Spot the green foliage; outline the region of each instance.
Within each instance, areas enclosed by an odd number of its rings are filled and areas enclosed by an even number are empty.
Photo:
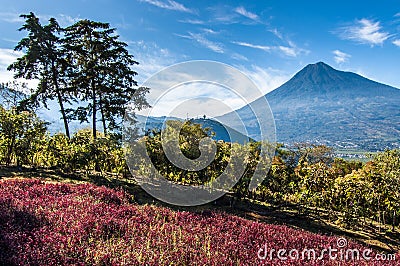
[[[65,51],[62,47],[62,40],[59,35],[62,29],[54,18],[50,18],[48,24],[43,26],[33,12],[29,14],[19,16],[25,19],[25,24],[19,30],[28,32],[28,36],[21,39],[14,49],[17,51],[23,51],[24,55],[19,58],[7,68],[16,72],[14,78],[39,79],[38,87],[32,90],[30,97],[20,104],[37,106],[41,103],[46,107],[49,100],[57,99],[64,123],[66,134],[69,137],[68,121],[64,105],[74,99],[66,83],[65,76],[68,66],[65,56]]]
[[[137,82],[133,79],[137,74],[131,67],[138,64],[127,50],[127,44],[120,41],[118,36],[108,23],[97,22],[88,20],[81,20],[66,28],[61,28],[55,18],[50,18],[47,25],[42,25],[39,19],[33,12],[19,16],[26,21],[19,30],[27,32],[27,36],[22,38],[15,47],[15,51],[22,51],[23,55],[10,65],[7,69],[14,71],[14,78],[38,79],[39,83],[36,88],[32,88],[30,94],[26,95],[19,91],[27,86],[19,86],[16,81],[0,85],[0,91],[8,110],[1,109],[1,153],[0,158],[3,163],[27,164],[33,166],[55,167],[68,171],[84,169],[89,170],[93,168],[98,171],[119,172],[125,171],[125,160],[119,137],[115,133],[120,127],[121,118],[124,114],[127,103],[131,103],[130,108],[138,111],[148,105],[144,96],[150,89],[141,87],[137,89]],[[37,119],[33,112],[22,112],[42,105],[47,108],[47,103],[55,99],[59,105],[65,129],[65,135],[59,134],[49,137],[45,131],[45,123]],[[92,117],[93,130],[83,130],[78,132],[71,138],[68,124],[70,120],[87,121],[88,116]],[[103,125],[103,134],[97,131],[98,114]]]
[[[69,83],[80,99],[88,104],[75,109],[69,108],[70,116],[81,121],[87,121],[88,116],[92,116],[92,123],[93,131],[96,132],[97,113],[99,112],[104,134],[109,130],[119,128],[116,117],[121,118],[125,112],[125,106],[131,99],[134,93],[136,94],[132,101],[139,109],[147,104],[144,96],[148,89],[144,88],[136,89],[137,83],[133,77],[138,74],[132,70],[132,66],[138,64],[129,53],[126,48],[127,44],[119,40],[119,36],[115,34],[115,29],[111,28],[108,23],[103,23],[87,20],[81,20],[65,29],[65,37],[63,41],[66,53],[72,67],[72,70],[69,75]],[[92,137],[96,138],[96,134],[94,133]]]
[[[1,151],[0,160],[7,165],[14,163],[18,165],[28,164],[29,165],[36,165],[38,155],[41,151],[42,146],[45,142],[46,134],[46,123],[38,119],[34,113],[27,111],[17,112],[15,108],[7,110],[0,106],[0,141],[1,145],[0,147]]]
[[[179,137],[179,147],[184,156],[190,159],[197,159],[200,155],[199,144],[201,139],[212,134],[210,132],[202,128],[199,124],[194,124],[189,121],[184,122],[176,121],[167,121],[167,126],[164,132],[158,131],[151,132],[145,137],[146,147],[152,162],[162,175],[173,181],[191,184],[203,184],[216,178],[223,172],[230,158],[230,143],[220,142],[216,142],[217,150],[215,158],[209,166],[202,170],[198,171],[189,171],[180,169],[170,162],[164,152],[161,139],[161,134],[166,138],[166,142],[171,141],[167,138],[173,138],[177,133]]]
[[[400,150],[387,150],[387,151],[376,154],[371,161],[363,165],[359,162],[336,159],[330,166],[321,162],[312,164],[307,161],[300,161],[298,166],[295,170],[295,174],[299,177],[299,187],[296,198],[302,204],[309,207],[318,207],[330,210],[338,211],[343,214],[342,221],[348,225],[354,225],[359,223],[361,217],[374,219],[381,223],[388,223],[394,226],[398,223],[400,207]]]
[[[361,217],[374,219],[382,223],[398,224],[400,205],[400,162],[399,149],[376,154],[372,161],[364,165],[358,161],[347,161],[340,158],[334,158],[331,148],[321,145],[310,145],[302,144],[293,150],[288,150],[279,145],[268,173],[265,169],[265,178],[261,185],[254,191],[249,191],[248,187],[257,165],[260,161],[260,142],[250,143],[246,146],[227,143],[221,141],[217,142],[217,154],[213,161],[206,169],[196,172],[184,171],[170,163],[163,151],[161,141],[162,132],[155,131],[148,134],[145,138],[147,149],[153,163],[163,176],[172,181],[191,184],[202,184],[220,175],[229,162],[233,148],[249,152],[245,157],[246,170],[240,180],[231,190],[237,198],[251,198],[275,204],[289,203],[299,205],[301,212],[310,208],[324,209],[328,211],[328,215],[349,226],[359,223]],[[200,156],[198,147],[200,139],[210,135],[208,131],[195,124],[188,122],[170,121],[165,131],[169,133],[164,136],[174,135],[170,132],[179,130],[179,147],[181,151],[187,158],[195,159]]]
[[[127,44],[119,40],[119,36],[114,33],[115,29],[110,28],[109,24],[85,20],[81,20],[66,28],[61,28],[55,18],[50,18],[47,25],[42,25],[33,12],[21,16],[25,21],[24,25],[18,30],[27,32],[28,36],[22,38],[14,49],[25,53],[7,68],[15,72],[14,78],[39,79],[38,87],[33,89],[28,99],[24,99],[21,103],[25,106],[38,106],[42,104],[45,108],[50,100],[57,100],[64,124],[66,136],[70,139],[69,120],[87,121],[88,116],[92,116],[93,137],[96,138],[96,125],[98,112],[100,115],[104,133],[120,128],[119,119],[125,114],[125,106],[129,101],[139,110],[148,104],[143,96],[148,92],[148,88],[135,88],[137,84],[133,77],[138,74],[132,70],[132,66],[138,64],[129,53],[126,48]],[[77,102],[81,100],[80,105],[71,105],[72,102]],[[83,102],[88,104],[85,106],[81,106]]]
[[[125,168],[125,163],[124,152],[117,137],[114,135],[105,135],[99,132],[97,134],[97,140],[94,140],[91,129],[82,129],[73,135],[71,139],[69,139],[63,134],[57,134],[49,138],[47,145],[45,148],[46,160],[42,162],[45,167],[55,167],[67,171],[79,170],[79,169],[87,171],[94,169],[97,164],[99,167],[99,171],[106,172],[122,173]]]

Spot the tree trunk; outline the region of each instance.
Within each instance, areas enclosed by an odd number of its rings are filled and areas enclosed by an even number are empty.
[[[92,81],[92,102],[93,106],[92,111],[92,119],[93,127],[92,125],[93,133],[93,137],[95,141],[97,138],[96,130],[97,132],[96,125],[96,115],[97,111],[96,100],[96,90],[94,81]]]
[[[10,144],[8,147],[8,149],[6,159],[6,164],[8,167],[11,163],[12,153],[14,149],[15,144],[15,140],[16,138],[17,137],[13,136]]]
[[[52,73],[53,81],[57,95],[58,102],[60,107],[61,115],[62,113],[62,118],[64,123],[65,131],[67,138],[70,139],[70,135],[68,122],[64,107],[61,93],[58,82],[58,77],[54,64],[54,62],[52,62]]]
[[[93,112],[92,116],[93,120],[93,141],[96,147],[97,133],[96,122],[97,105],[96,100],[96,88],[94,80],[93,79],[91,83],[92,85],[92,90]],[[97,156],[97,147],[95,151],[95,154],[93,154],[95,163],[95,171],[98,172],[101,170],[100,167]]]
[[[104,115],[104,110],[103,108],[101,95],[100,94],[100,99],[99,106],[101,114],[101,118],[102,122],[104,135],[107,135],[107,130],[106,123]]]
[[[61,94],[57,89],[57,96],[63,121],[64,122],[65,132],[68,139],[70,139],[70,135],[68,122],[65,111],[62,100]]]

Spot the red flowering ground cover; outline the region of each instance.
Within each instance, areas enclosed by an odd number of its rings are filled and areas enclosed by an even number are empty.
[[[25,180],[12,179],[0,181],[0,265],[221,265],[346,265],[399,265],[400,253],[394,261],[375,261],[376,252],[369,253],[370,261],[361,260],[343,261],[339,251],[345,253],[345,249],[339,249],[337,245],[338,237],[323,236],[287,227],[260,223],[221,213],[212,212],[200,214],[182,211],[174,211],[168,208],[136,205],[129,202],[129,196],[123,192],[87,184],[76,185],[61,183],[46,183],[39,180]],[[329,259],[328,253],[324,254],[322,260],[308,258],[307,253],[302,257],[303,249],[315,249],[317,258],[324,249],[329,247],[338,249],[336,260]],[[360,250],[360,254],[368,248],[350,241],[344,248]],[[286,253],[282,251],[278,258],[278,249],[285,249]]]

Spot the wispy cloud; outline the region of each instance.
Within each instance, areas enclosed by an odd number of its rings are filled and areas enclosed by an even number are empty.
[[[128,44],[128,48],[135,57],[135,58],[139,63],[139,65],[134,67],[138,74],[137,78],[140,83],[144,81],[159,71],[168,66],[175,63],[179,60],[182,60],[181,55],[173,54],[169,49],[159,47],[156,43],[150,42],[146,42],[142,40],[140,41],[126,41]]]
[[[245,42],[234,42],[236,41],[232,42],[233,43],[241,46],[248,47],[256,49],[258,49],[268,52],[272,49],[271,46],[266,46],[253,44]]]
[[[40,19],[41,23],[45,24],[50,18],[54,17],[61,26],[67,26],[72,24],[80,20],[82,18],[78,17],[73,17],[68,15],[62,14],[53,15],[41,14],[34,14]],[[21,14],[25,14],[26,13],[8,12],[0,12],[0,20],[5,22],[12,23],[17,23],[21,24],[24,23],[24,18],[20,17]]]
[[[209,34],[213,34],[214,35],[220,33],[218,32],[217,32],[211,29],[207,28],[203,28],[202,31],[205,33]]]
[[[209,23],[226,24],[236,24],[238,23],[246,25],[263,24],[261,17],[255,13],[248,11],[245,7],[241,6],[235,7],[228,5],[218,5],[207,8],[210,14]]]
[[[194,13],[194,11],[193,10],[186,7],[182,4],[172,0],[165,1],[153,0],[139,0],[140,2],[144,2],[164,9],[178,11],[190,13]]]
[[[190,39],[195,41],[201,45],[217,53],[224,53],[223,45],[219,43],[211,41],[204,37],[204,34],[188,32],[189,35],[183,35],[175,34],[178,36],[183,38]]]
[[[235,10],[234,11],[239,14],[252,20],[256,20],[255,21],[259,19],[259,16],[256,14],[246,10],[243,6],[242,6],[235,8]]]
[[[269,46],[253,44],[245,42],[231,42],[233,43],[241,46],[262,50],[266,52],[277,52],[286,56],[292,57],[296,57],[302,53],[308,53],[309,51],[297,47],[293,42],[289,41],[287,46],[282,45],[278,46]]]
[[[214,24],[235,24],[240,22],[240,17],[241,15],[236,12],[235,12],[233,7],[228,5],[218,5],[216,6],[212,6],[207,8],[207,10],[210,16],[208,22]]]
[[[355,41],[362,44],[370,44],[371,46],[378,45],[382,45],[390,36],[389,32],[382,31],[382,27],[379,21],[375,21],[364,18],[356,21],[354,25],[346,26],[341,28],[337,31],[340,37],[344,39]]]
[[[20,23],[24,22],[24,19],[20,17],[19,18],[20,14],[19,13],[7,12],[0,12],[0,20],[5,22],[12,23]]]
[[[188,19],[184,20],[178,20],[179,22],[184,23],[197,25],[201,25],[205,24],[205,22],[201,20],[193,19]]]
[[[7,66],[14,62],[17,58],[23,55],[23,53],[19,51],[15,51],[11,49],[6,49],[0,48],[0,66],[5,67],[3,66]]]
[[[339,64],[347,62],[351,56],[351,55],[345,53],[339,50],[335,50],[332,52],[334,55],[334,59],[337,64]]]
[[[239,61],[249,61],[249,59],[243,55],[238,53],[233,53],[231,56],[231,58]]]
[[[77,22],[82,19],[79,16],[75,17],[63,14],[51,15],[42,15],[40,14],[36,16],[38,16],[43,24],[51,18],[54,17],[60,25],[60,26],[65,27],[69,26]]]
[[[278,46],[278,49],[282,52],[287,56],[293,57],[297,57],[300,53],[302,51],[293,46]],[[275,48],[274,46],[273,48]]]
[[[270,30],[269,31],[275,35],[277,37],[282,40],[284,39],[283,36],[280,31],[277,31],[279,30],[275,28]]]
[[[397,46],[400,47],[400,39],[397,39],[392,42],[392,43]]]

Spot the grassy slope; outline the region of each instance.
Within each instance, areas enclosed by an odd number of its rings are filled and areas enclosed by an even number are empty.
[[[152,264],[164,262],[178,261],[185,264],[201,264],[252,263],[259,263],[256,253],[258,248],[266,243],[272,248],[302,248],[306,246],[321,247],[335,242],[337,238],[310,233],[293,227],[326,234],[337,234],[367,242],[366,238],[373,238],[372,244],[392,243],[392,240],[385,239],[365,233],[345,231],[321,221],[313,221],[305,217],[299,217],[289,210],[274,211],[256,204],[247,202],[236,203],[235,210],[223,205],[223,199],[218,206],[211,205],[194,208],[185,211],[162,207],[156,207],[157,202],[150,206],[143,204],[152,201],[140,189],[124,180],[92,176],[87,179],[98,184],[105,184],[109,186],[123,187],[136,197],[133,205],[128,194],[90,185],[72,186],[58,183],[44,184],[38,181],[0,181],[2,189],[0,203],[5,204],[3,199],[12,198],[12,204],[7,203],[10,211],[3,212],[6,208],[2,207],[2,246],[0,264],[7,262],[18,262],[22,255],[29,260],[47,264],[60,259],[69,264],[85,261],[90,264],[107,263],[111,262],[141,264],[146,262]],[[84,178],[76,176],[69,180],[61,177],[56,173],[46,172],[33,173],[37,176],[45,176],[47,180],[65,180],[73,182],[85,182]],[[13,244],[12,249],[6,248],[4,236],[10,233]],[[1,176],[15,176],[13,171],[3,169]],[[248,221],[248,219],[264,221],[268,223],[285,224],[284,226]],[[26,171],[23,175],[28,176],[34,174]],[[34,244],[28,253],[26,247]],[[46,234],[47,241],[40,240]],[[12,256],[4,256],[8,252],[12,252]],[[398,243],[391,246],[398,249]],[[27,234],[31,242],[26,242]],[[237,216],[245,216],[247,219],[242,219]],[[351,245],[360,246],[352,241]],[[11,258],[16,261],[6,261]],[[226,214],[232,212],[237,215]],[[71,239],[64,238],[71,235]]]

